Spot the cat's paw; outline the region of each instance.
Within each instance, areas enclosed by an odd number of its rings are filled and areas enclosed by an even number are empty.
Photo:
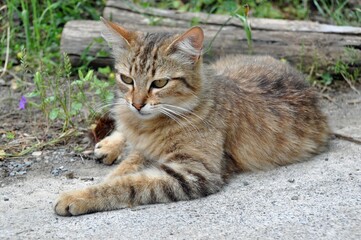
[[[77,191],[69,192],[61,194],[57,201],[55,205],[54,210],[57,215],[64,216],[73,216],[80,215],[92,212],[95,210],[90,208],[90,202],[92,201],[89,201],[88,194],[84,191],[81,190]]]
[[[101,141],[95,145],[94,154],[95,157],[97,161],[101,162],[107,165],[110,165],[114,163],[121,155],[124,147],[125,141],[123,136],[119,133],[113,133],[113,134],[105,138]]]

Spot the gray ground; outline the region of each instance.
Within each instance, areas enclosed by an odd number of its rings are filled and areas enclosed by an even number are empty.
[[[102,177],[113,168],[100,165],[88,159],[83,160],[71,153],[58,150],[45,152],[39,157],[32,157],[20,163],[5,166],[12,171],[14,176],[0,178],[0,239],[167,239],[347,239],[361,239],[361,146],[339,140],[332,140],[329,151],[314,158],[309,161],[265,172],[244,173],[236,177],[219,193],[202,199],[184,202],[143,206],[115,211],[98,213],[76,217],[59,217],[54,214],[52,207],[57,196],[62,191],[82,187],[101,181]],[[330,117],[331,124],[336,132],[351,135],[361,140],[361,96],[351,92],[334,95],[336,103],[324,102],[324,108]],[[75,178],[65,178],[68,172],[74,173]]]

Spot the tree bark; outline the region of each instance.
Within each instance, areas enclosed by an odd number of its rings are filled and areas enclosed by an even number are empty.
[[[270,19],[250,19],[252,30],[252,50],[248,47],[246,35],[241,20],[228,16],[211,14],[182,12],[150,8],[146,9],[141,8],[129,2],[113,0],[109,0],[103,13],[104,17],[118,23],[128,29],[133,30],[147,32],[167,31],[172,32],[181,32],[191,27],[191,23],[196,23],[203,28],[205,33],[204,58],[207,62],[228,54],[241,54],[270,55],[279,59],[284,59],[304,70],[316,68],[326,68],[339,60],[357,67],[361,65],[361,28],[357,27],[328,25],[307,21],[293,21]],[[108,46],[101,38],[102,24],[98,21],[70,21],[65,26],[62,34],[61,49],[68,54],[73,65],[78,65],[88,61],[97,66],[111,65],[113,61]]]

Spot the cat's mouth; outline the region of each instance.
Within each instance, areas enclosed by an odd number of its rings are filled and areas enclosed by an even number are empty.
[[[137,111],[135,112],[134,110],[134,113],[139,117],[137,118],[144,119],[150,119],[154,117],[154,114],[150,112]]]

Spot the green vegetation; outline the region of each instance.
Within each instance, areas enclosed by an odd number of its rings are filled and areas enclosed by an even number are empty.
[[[277,1],[257,0],[239,0],[235,1],[229,0],[166,0],[158,1],[136,0],[135,2],[144,7],[155,7],[169,9],[174,9],[181,11],[201,12],[223,14],[229,14],[238,11],[237,14],[243,15],[242,6],[247,5],[251,8],[251,17],[254,17],[288,19],[295,19],[304,20],[313,19],[318,16],[321,16],[325,22],[342,25],[352,25],[359,26],[361,22],[361,7],[357,5],[357,0],[352,4],[350,0],[281,0]]]
[[[330,19],[332,23],[340,25],[351,25],[360,26],[361,20],[361,5],[356,6],[352,8],[349,8],[348,5],[350,1],[348,0],[313,0],[313,3],[318,12],[322,17]]]
[[[53,122],[59,120],[63,123],[63,131],[75,127],[77,122],[81,122],[87,117],[95,113],[94,106],[96,100],[109,101],[114,96],[105,89],[114,83],[114,75],[110,78],[111,73],[110,68],[102,69],[95,74],[93,70],[90,70],[87,66],[92,59],[88,59],[84,56],[83,66],[73,69],[67,56],[61,54],[59,47],[62,29],[67,21],[77,19],[91,19],[98,20],[106,1],[69,0],[65,1],[9,0],[3,8],[1,22],[4,29],[10,29],[10,35],[7,35],[7,31],[2,31],[1,42],[1,65],[5,64],[6,54],[9,55],[7,68],[16,78],[16,86],[28,100],[28,105],[41,110],[46,120]],[[96,97],[89,97],[84,93],[94,91]],[[100,81],[99,76],[110,81]],[[8,37],[10,45],[6,46]]]

